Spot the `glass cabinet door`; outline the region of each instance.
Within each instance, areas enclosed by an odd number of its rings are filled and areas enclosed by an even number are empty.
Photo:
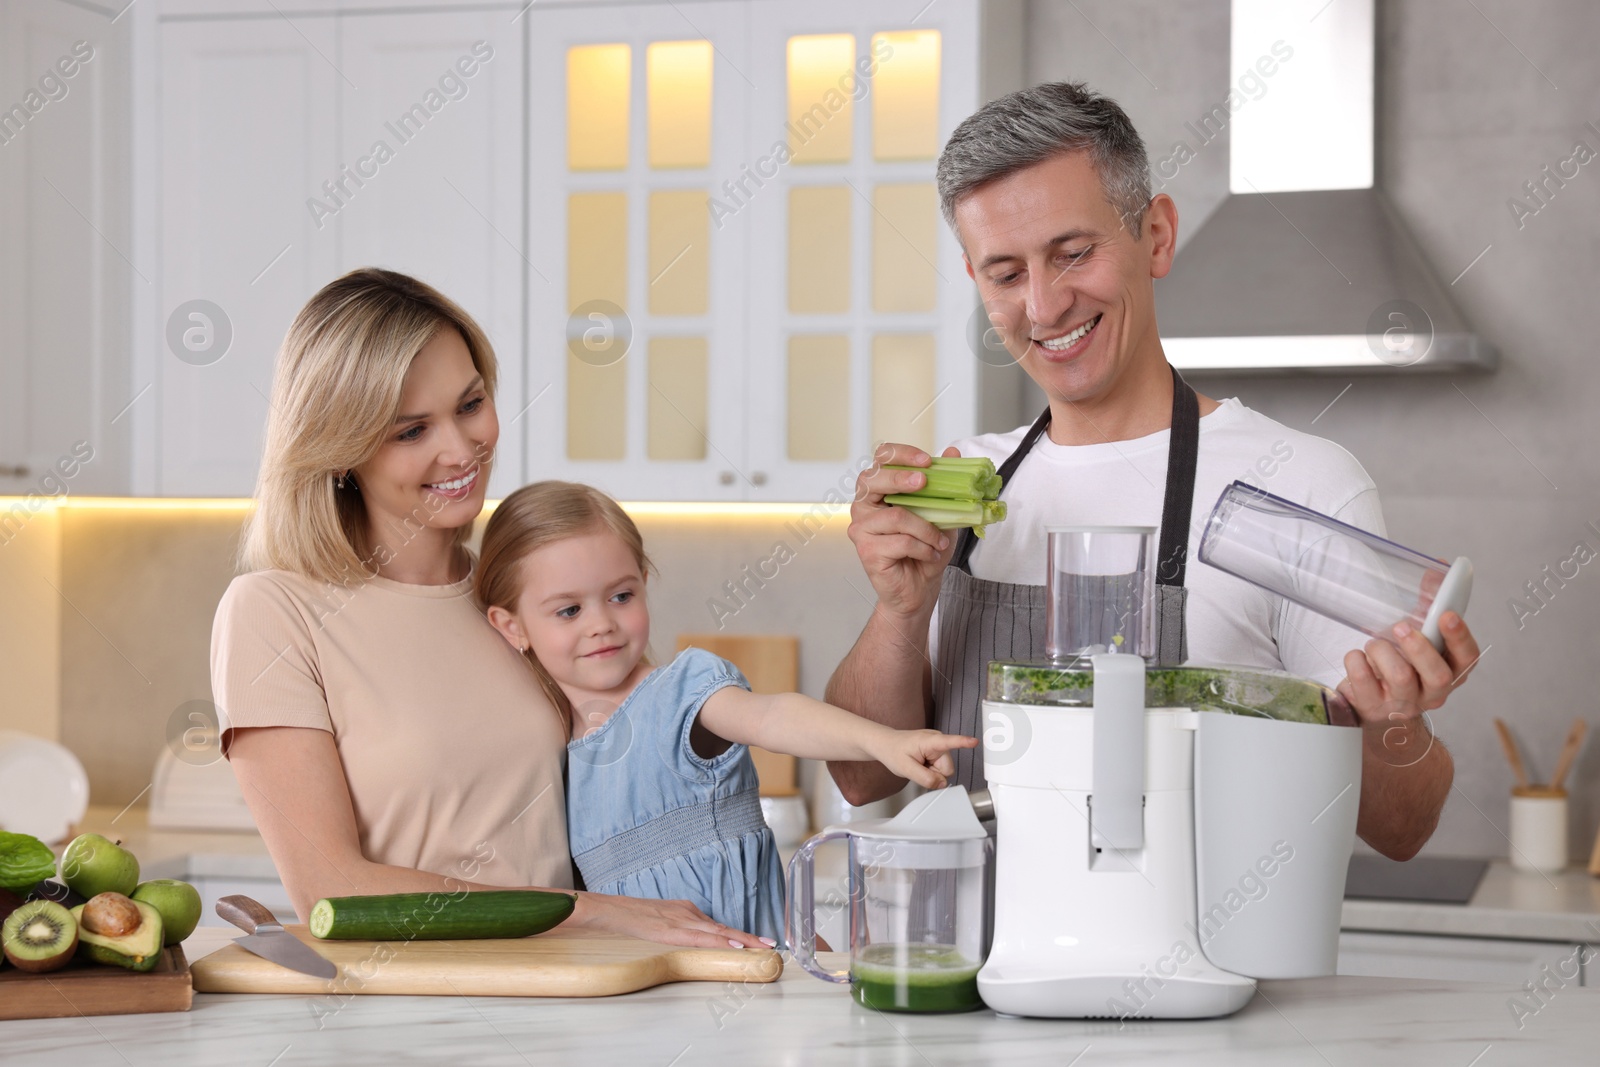
[[[761,1],[746,3],[643,3],[592,9],[540,8],[529,10],[529,178],[528,477],[587,480],[629,500],[815,501],[850,484],[879,441],[894,439],[933,449],[976,430],[978,370],[963,338],[975,303],[957,245],[939,216],[933,176],[937,152],[954,125],[977,105],[981,0]]]
[[[748,384],[752,499],[816,501],[833,491],[848,495],[857,471],[869,463],[878,442],[895,440],[933,450],[975,430],[977,368],[962,339],[972,301],[958,246],[940,218],[933,176],[938,151],[955,124],[976,106],[978,4],[868,3],[757,4],[752,10],[751,59],[767,75],[754,99],[750,135],[759,183],[730,204],[762,256],[750,279]]]
[[[739,500],[746,496],[744,381],[746,248],[743,235],[720,225],[713,204],[718,184],[737,178],[744,160],[746,105],[754,83],[747,58],[745,5],[728,3],[607,5],[602,13],[568,8],[530,11],[529,204],[529,327],[526,424],[529,480],[558,477],[590,482],[625,500]]]

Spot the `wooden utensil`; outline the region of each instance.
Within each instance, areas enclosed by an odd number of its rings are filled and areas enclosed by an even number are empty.
[[[1551,781],[1552,788],[1561,789],[1574,761],[1586,733],[1587,723],[1582,719],[1575,719],[1560,752],[1554,775]]]
[[[45,973],[25,973],[10,967],[0,971],[0,1020],[9,1020],[186,1011],[191,1007],[193,991],[190,968],[179,945],[165,949],[161,961],[150,972],[138,973],[119,967],[76,960],[61,970]]]
[[[1497,717],[1494,722],[1503,749],[1513,771],[1518,787],[1526,789],[1530,784],[1523,764],[1515,743],[1505,722]]]
[[[677,648],[679,652],[690,646],[704,649],[733,663],[745,675],[755,693],[786,693],[798,690],[798,637],[782,635],[731,635],[690,633],[678,635]],[[798,765],[795,757],[771,752],[751,746],[750,751],[757,770],[761,796],[790,796],[798,793]]]
[[[782,975],[783,959],[772,950],[730,949],[687,949],[621,936],[560,930],[522,939],[389,942],[316,940],[302,924],[285,928],[338,967],[338,977],[326,981],[286,969],[230,943],[192,964],[194,989],[207,993],[273,993],[576,997],[610,996],[677,981],[770,983]]]

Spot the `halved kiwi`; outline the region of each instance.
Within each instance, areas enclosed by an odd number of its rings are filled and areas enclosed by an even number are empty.
[[[35,972],[51,971],[64,966],[71,960],[78,941],[78,923],[67,909],[52,901],[34,900],[23,904],[9,915],[0,929],[0,945],[7,959],[21,970]]]

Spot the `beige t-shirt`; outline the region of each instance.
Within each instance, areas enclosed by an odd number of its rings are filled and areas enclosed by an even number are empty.
[[[409,585],[379,577],[346,587],[272,569],[236,576],[220,601],[212,633],[211,678],[225,748],[233,728],[288,725],[332,732],[348,783],[363,855],[371,861],[449,875],[493,885],[571,888],[573,878],[565,826],[563,771],[567,735],[528,666],[489,624],[472,599],[471,578],[445,586]]]

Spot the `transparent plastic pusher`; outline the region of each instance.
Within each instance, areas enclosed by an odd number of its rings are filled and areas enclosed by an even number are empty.
[[[1474,573],[1470,559],[1458,557],[1450,564],[1236,480],[1222,493],[1207,522],[1198,553],[1201,561],[1370,635],[1394,640],[1393,626],[1406,620],[1440,649],[1444,648],[1438,622],[1445,611],[1466,612]]]

